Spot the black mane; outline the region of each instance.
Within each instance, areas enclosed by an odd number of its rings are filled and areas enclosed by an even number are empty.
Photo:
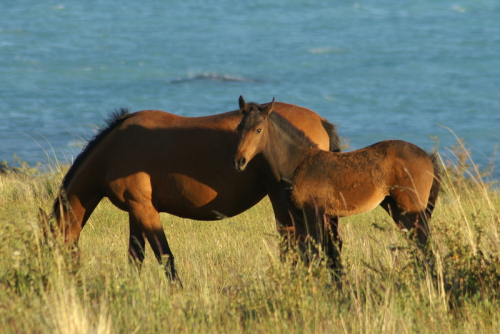
[[[305,145],[305,146],[317,148],[318,145],[311,140],[304,132],[298,129],[282,116],[275,112],[273,112],[268,116],[273,123],[273,124],[279,127],[283,131],[289,135],[299,145]]]
[[[69,185],[79,167],[87,157],[92,150],[114,129],[119,125],[127,118],[131,115],[129,109],[125,108],[121,108],[111,113],[109,118],[105,121],[107,126],[102,128],[98,130],[97,134],[89,141],[81,152],[77,157],[70,168],[65,176],[64,176],[60,190],[61,196]],[[60,195],[55,200],[53,208],[55,212],[59,205]]]

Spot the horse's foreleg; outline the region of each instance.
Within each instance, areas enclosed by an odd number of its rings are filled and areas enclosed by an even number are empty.
[[[144,235],[147,239],[159,263],[165,266],[164,268],[167,276],[172,280],[178,280],[175,268],[173,252],[172,254],[166,238],[160,219],[158,211],[150,204],[140,204],[136,202],[129,202],[131,221],[137,221]]]
[[[130,228],[129,245],[129,249],[128,249],[130,261],[139,269],[140,269],[144,260],[145,256],[145,240],[143,232],[139,223],[135,218],[135,216],[129,213],[129,224]]]

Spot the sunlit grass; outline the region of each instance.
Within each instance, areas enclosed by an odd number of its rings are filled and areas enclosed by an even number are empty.
[[[193,221],[162,214],[161,218],[184,288],[168,282],[148,246],[145,263],[140,273],[127,262],[128,216],[105,200],[99,205],[84,229],[80,240],[81,258],[79,266],[74,265],[67,253],[56,244],[45,242],[37,220],[38,207],[49,210],[65,171],[54,167],[51,172],[38,175],[14,174],[0,176],[0,328],[3,333],[169,333],[223,332],[300,333],[336,332],[347,333],[418,333],[495,332],[499,330],[500,265],[499,254],[500,195],[496,187],[469,168],[465,178],[458,178],[460,172],[449,167],[443,177],[443,187],[431,224],[431,247],[437,256],[430,262],[398,229],[387,214],[381,209],[341,220],[340,232],[344,240],[342,256],[344,271],[339,287],[321,265],[309,269],[280,261],[277,236],[270,202],[266,199],[250,210],[234,218],[213,222]]]

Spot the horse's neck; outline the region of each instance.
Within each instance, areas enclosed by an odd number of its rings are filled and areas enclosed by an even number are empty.
[[[263,154],[276,178],[280,181],[282,178],[291,179],[296,168],[302,161],[305,155],[310,148],[307,146],[302,144],[298,144],[291,135],[284,131],[278,126],[270,122],[268,142],[264,151]]]

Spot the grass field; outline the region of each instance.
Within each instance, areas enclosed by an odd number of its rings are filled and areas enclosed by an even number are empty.
[[[328,271],[319,264],[309,267],[280,261],[272,211],[267,199],[237,217],[215,222],[191,221],[162,213],[162,220],[184,288],[168,282],[148,247],[144,266],[139,274],[127,260],[128,216],[105,200],[98,207],[83,230],[80,242],[81,256],[80,265],[72,264],[65,251],[53,243],[44,243],[37,217],[38,207],[49,210],[64,173],[59,170],[42,174],[31,173],[0,175],[0,333],[171,333],[241,332],[264,333],[415,333],[500,332],[500,235],[500,194],[492,179],[485,181],[458,156],[459,164],[448,167],[443,180],[443,187],[431,224],[432,240],[430,246],[437,256],[430,263],[381,209],[341,220],[341,234],[344,240],[342,258],[344,270],[340,286],[334,283]]]

